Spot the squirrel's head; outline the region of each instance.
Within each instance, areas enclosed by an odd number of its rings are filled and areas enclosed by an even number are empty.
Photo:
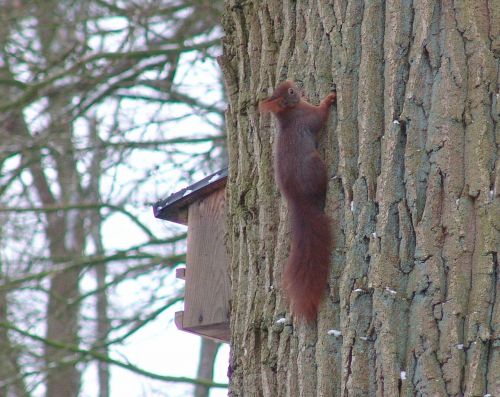
[[[299,103],[301,99],[301,95],[299,90],[295,85],[293,81],[287,80],[279,85],[275,90],[272,95],[272,96],[260,102],[259,109],[260,107],[261,112],[267,112],[278,113],[283,111],[295,107]]]

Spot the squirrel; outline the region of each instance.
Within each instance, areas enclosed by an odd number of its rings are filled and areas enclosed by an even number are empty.
[[[328,180],[326,166],[316,148],[315,136],[327,122],[331,105],[336,102],[336,92],[334,91],[325,97],[319,106],[311,105],[303,99],[293,81],[285,81],[278,86],[271,97],[260,102],[259,106],[261,113],[270,112],[276,117],[278,124],[278,134],[275,155],[275,178],[280,191],[286,199],[291,221],[291,250],[284,270],[283,285],[293,314],[308,321],[314,320],[328,280],[330,265],[331,239],[330,221],[324,210]]]

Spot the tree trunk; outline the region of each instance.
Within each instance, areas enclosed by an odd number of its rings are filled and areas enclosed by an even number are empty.
[[[500,222],[499,99],[500,9],[495,1],[418,2],[404,1],[332,1],[303,2],[271,0],[226,2],[224,53],[220,60],[224,72],[229,102],[227,115],[229,162],[228,193],[232,288],[230,390],[232,396],[467,396],[500,395],[500,292],[498,256]],[[314,104],[336,84],[339,102],[319,143],[330,177],[326,209],[332,221],[334,241],[328,292],[315,324],[306,325],[290,317],[280,282],[289,247],[289,226],[286,207],[277,190],[273,174],[273,146],[277,125],[269,116],[259,114],[257,105],[279,82],[289,78],[299,82]]]
[[[71,107],[71,96],[63,92],[53,92],[47,96],[47,113],[49,117],[47,132],[51,137],[53,148],[57,154],[54,156],[59,194],[42,169],[42,152],[34,150],[30,154],[39,162],[31,167],[32,178],[40,200],[47,207],[57,202],[69,205],[76,205],[83,202],[83,197],[75,152],[72,120],[67,110]],[[78,346],[79,342],[78,330],[79,324],[80,300],[79,281],[81,268],[75,268],[54,274],[50,281],[47,315],[47,322],[46,338],[50,341],[57,341],[64,346],[66,344],[72,347]],[[58,214],[48,214],[44,232],[49,241],[50,258],[54,264],[65,264],[70,258],[81,257],[85,244],[84,219],[77,209]],[[46,63],[52,65],[57,63],[56,59],[62,59],[75,41],[75,32],[67,26],[59,23],[62,19],[60,4],[54,0],[36,3],[36,26],[43,56]],[[60,346],[53,346],[49,343],[45,347],[44,356],[47,368],[46,389],[46,397],[66,396],[71,397],[78,395],[80,387],[80,372],[76,365],[80,358],[70,350]]]
[[[200,354],[198,367],[197,374],[197,379],[202,379],[212,381],[213,379],[214,365],[217,353],[221,344],[206,338],[202,338],[201,343],[200,350]],[[208,397],[210,392],[210,388],[205,386],[200,385],[196,385],[194,392],[194,397]]]
[[[21,348],[12,341],[6,328],[0,326],[0,397],[28,397],[29,393],[23,378],[19,376],[20,371],[19,358],[19,353]],[[0,288],[0,323],[9,322],[8,315],[8,295],[5,289]],[[2,260],[0,257],[0,281],[6,281],[2,272]]]

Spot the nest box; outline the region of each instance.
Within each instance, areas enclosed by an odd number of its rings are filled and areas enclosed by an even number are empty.
[[[177,277],[185,280],[185,290],[184,311],[176,312],[175,321],[177,327],[182,330],[220,341],[229,342],[229,304],[230,294],[229,271],[229,259],[224,242],[226,228],[225,195],[225,188],[227,177],[227,168],[226,168],[199,181],[173,194],[166,199],[158,201],[153,207],[155,217],[188,226],[186,268],[177,269]]]

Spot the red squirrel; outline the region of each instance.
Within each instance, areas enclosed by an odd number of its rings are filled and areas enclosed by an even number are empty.
[[[260,112],[271,112],[276,117],[279,129],[275,154],[275,176],[279,189],[286,199],[290,215],[291,225],[291,247],[289,257],[284,270],[283,285],[290,303],[292,314],[311,322],[316,318],[319,305],[327,284],[330,266],[331,239],[330,222],[324,210],[327,186],[327,169],[316,148],[315,136],[328,120],[330,106],[336,102],[336,92],[331,92],[317,107],[303,100],[299,91],[292,81],[285,81],[277,87],[272,96],[260,103]]]

